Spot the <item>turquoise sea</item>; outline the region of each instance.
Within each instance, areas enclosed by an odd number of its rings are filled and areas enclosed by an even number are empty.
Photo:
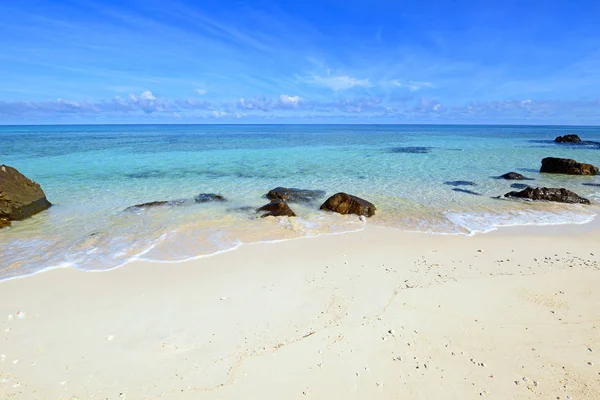
[[[573,177],[538,173],[541,159],[548,156],[573,158],[581,162],[600,164],[600,145],[562,145],[552,142],[556,136],[574,132],[586,140],[600,142],[600,127],[517,126],[301,125],[99,125],[91,126],[0,126],[0,164],[9,164],[40,184],[55,207],[0,232],[0,279],[25,275],[49,268],[70,267],[88,270],[113,269],[132,259],[176,261],[232,249],[243,243],[304,237],[362,229],[365,223],[356,217],[335,215],[318,211],[320,202],[303,205],[291,204],[298,218],[258,218],[248,207],[256,208],[268,202],[262,195],[276,186],[326,190],[327,196],[343,191],[365,198],[378,206],[378,214],[366,222],[405,230],[447,234],[473,234],[511,225],[587,223],[599,212],[600,188],[600,177]],[[526,202],[493,198],[512,190],[513,182],[539,186],[566,187],[591,200],[595,205],[587,206]],[[189,199],[200,193],[216,193],[225,196],[229,202],[197,204],[191,201],[179,206],[124,212],[128,206],[151,201]],[[494,177],[513,170],[536,180],[522,182],[493,179]],[[447,184],[456,181],[470,181],[473,185]]]

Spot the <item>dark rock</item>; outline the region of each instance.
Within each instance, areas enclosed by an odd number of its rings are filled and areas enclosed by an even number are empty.
[[[580,163],[571,159],[549,157],[542,160],[542,166],[539,172],[578,175],[598,175],[598,167],[588,164]]]
[[[524,189],[530,187],[529,185],[519,183],[515,183],[510,185],[511,188],[522,189]]]
[[[22,220],[47,209],[51,206],[39,184],[27,178],[14,168],[4,165],[0,165],[0,218],[10,221],[13,220]]]
[[[582,143],[582,141],[579,136],[578,136],[574,134],[568,134],[568,135],[556,137],[554,141],[558,143]]]
[[[276,216],[274,217],[281,216],[295,217],[296,215],[291,209],[285,201],[281,200],[272,200],[271,202],[257,209],[256,212],[266,212],[260,217]]]
[[[320,209],[335,212],[342,214],[356,214],[362,216],[370,217],[374,215],[376,210],[375,205],[361,198],[341,192],[336,194],[335,194],[329,198],[321,205]]]
[[[498,177],[507,180],[533,180],[529,178],[527,178],[521,174],[516,172],[510,172]]]
[[[450,181],[444,182],[445,185],[456,186],[476,186],[477,184],[473,182],[469,181],[462,181],[458,180],[460,181]]]
[[[548,188],[544,187],[538,188],[533,188],[529,187],[519,192],[514,191],[506,194],[505,197],[511,197],[528,199],[536,201],[546,201],[566,203],[586,204],[590,204],[589,200],[581,197],[573,192],[563,188]]]
[[[411,146],[407,147],[397,147],[391,148],[388,150],[392,153],[399,153],[418,154],[426,154],[431,152],[432,148],[433,147],[414,147]]]
[[[0,229],[11,225],[11,221],[7,219],[3,218],[0,218]]]
[[[470,190],[459,188],[454,188],[451,190],[458,192],[474,195],[479,196],[481,196],[481,194]]]
[[[271,200],[281,200],[289,202],[310,202],[321,198],[325,196],[325,191],[319,190],[314,190],[291,188],[278,187],[269,191],[266,195],[267,198]]]
[[[583,183],[583,185],[587,186],[600,187],[600,183]]]
[[[214,202],[225,202],[227,201],[223,196],[212,193],[201,193],[194,197],[194,201],[197,203]]]
[[[187,202],[184,200],[175,200],[173,201],[157,201],[139,204],[134,205],[127,208],[123,211],[129,212],[130,211],[138,211],[150,208],[165,206],[179,206],[184,204]]]

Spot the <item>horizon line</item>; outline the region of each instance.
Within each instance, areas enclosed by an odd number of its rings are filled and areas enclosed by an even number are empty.
[[[324,126],[341,126],[345,125],[364,126],[503,126],[507,127],[514,126],[562,127],[581,127],[600,128],[600,125],[555,124],[530,124],[526,123],[520,124],[469,123],[82,123],[66,123],[64,124],[0,124],[0,128],[9,127],[41,127],[45,126],[49,127],[54,126]]]

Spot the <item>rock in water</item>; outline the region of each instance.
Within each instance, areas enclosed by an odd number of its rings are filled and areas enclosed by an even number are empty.
[[[194,197],[195,203],[216,202],[225,202],[227,201],[223,196],[212,193],[201,193]]]
[[[520,189],[524,189],[530,187],[529,185],[519,183],[515,183],[510,185],[511,188]]]
[[[321,205],[320,209],[335,212],[342,214],[354,214],[369,217],[374,216],[376,209],[375,205],[361,198],[341,192],[330,197]]]
[[[300,189],[294,188],[290,188],[278,187],[269,191],[266,195],[267,198],[271,200],[282,200],[288,202],[310,202],[316,200],[325,196],[325,191],[319,190]]]
[[[556,137],[554,141],[558,143],[582,143],[582,141],[578,135],[572,134],[568,134],[568,135]]]
[[[431,152],[432,148],[433,147],[431,147],[407,146],[409,147],[396,147],[389,149],[389,152],[394,153],[398,153],[419,154],[426,154]]]
[[[527,178],[521,174],[514,172],[510,172],[500,176],[500,178],[508,180],[526,180],[529,178]]]
[[[538,188],[533,188],[529,187],[519,192],[515,191],[506,194],[505,197],[510,197],[523,198],[538,201],[540,200],[545,201],[581,204],[590,204],[589,200],[581,197],[573,192],[563,188],[548,188],[544,187]]]
[[[165,206],[176,206],[185,204],[187,202],[184,200],[175,200],[173,201],[157,201],[139,204],[134,205],[129,207],[124,210],[125,212],[134,211],[139,211],[144,209]]]
[[[574,160],[561,158],[547,157],[542,160],[542,166],[539,172],[578,175],[598,175],[598,167],[588,164],[580,163]]]
[[[4,165],[0,165],[0,218],[8,221],[17,220],[22,220],[47,209],[51,206],[39,184],[27,178],[14,168]]]
[[[260,217],[276,216],[283,216],[294,217],[297,215],[291,209],[285,201],[281,200],[272,200],[271,202],[261,207],[256,210],[258,212],[266,212]]]
[[[0,218],[0,228],[6,227],[11,225],[11,224],[10,220],[4,218]]]
[[[460,180],[456,181],[450,181],[444,182],[445,185],[456,186],[474,186],[478,185],[474,182],[470,181],[465,181]]]

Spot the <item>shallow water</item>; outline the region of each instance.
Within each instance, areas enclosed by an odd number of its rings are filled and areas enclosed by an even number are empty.
[[[571,177],[538,173],[541,159],[548,156],[573,158],[581,162],[600,164],[600,146],[556,144],[552,141],[556,136],[574,132],[586,140],[600,142],[600,128],[588,127],[322,125],[207,126],[96,126],[0,127],[0,162],[13,166],[42,185],[54,208],[0,231],[0,279],[27,274],[46,268],[65,266],[87,269],[111,269],[134,257],[161,260],[179,260],[232,248],[242,243],[284,239],[361,229],[364,223],[355,217],[328,214],[318,211],[320,203],[292,205],[299,218],[260,218],[243,207],[258,207],[268,202],[261,196],[276,186],[326,190],[328,196],[342,190],[366,198],[378,206],[378,214],[367,222],[408,230],[456,234],[484,232],[506,225],[585,223],[593,218],[598,207],[525,202],[492,198],[513,190],[509,185],[520,182],[492,178],[513,170],[536,180],[523,182],[533,186],[566,187],[597,203],[600,199],[600,177]],[[189,199],[184,205],[123,213],[124,209],[140,202]],[[199,193],[219,193],[229,202],[195,204],[191,199]],[[455,184],[463,180],[472,184]]]

